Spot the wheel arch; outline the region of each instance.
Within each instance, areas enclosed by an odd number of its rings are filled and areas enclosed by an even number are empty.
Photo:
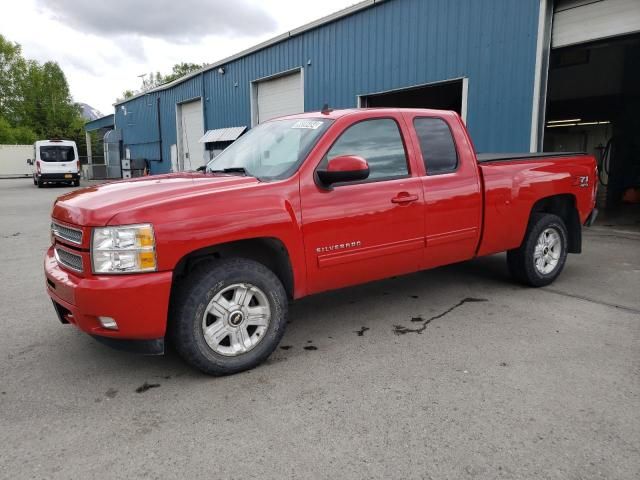
[[[218,259],[236,257],[250,259],[262,264],[274,272],[282,283],[289,298],[294,298],[294,274],[289,253],[285,244],[280,239],[273,237],[258,237],[226,242],[205,247],[189,252],[180,259],[174,268],[173,279],[174,286],[192,270],[203,263],[214,261]]]
[[[534,203],[531,209],[529,219],[529,225],[534,214],[539,213],[548,213],[556,215],[563,219],[568,233],[568,253],[581,253],[582,243],[582,230],[578,210],[576,204],[576,197],[572,194],[559,194],[542,198]]]

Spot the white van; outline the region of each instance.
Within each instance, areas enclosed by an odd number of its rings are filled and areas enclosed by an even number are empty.
[[[33,148],[33,158],[27,160],[27,164],[31,165],[34,184],[41,188],[45,182],[58,183],[70,183],[76,186],[80,186],[80,163],[76,144],[74,141],[53,139],[55,140],[40,140],[35,142]]]

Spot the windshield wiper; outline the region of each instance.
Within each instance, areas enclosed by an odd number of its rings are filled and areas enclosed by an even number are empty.
[[[245,168],[241,167],[231,167],[229,168],[208,170],[209,173],[238,173],[242,174],[246,176],[251,176],[246,170]]]

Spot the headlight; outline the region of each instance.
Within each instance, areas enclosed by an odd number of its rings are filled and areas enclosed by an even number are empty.
[[[92,233],[91,255],[93,272],[105,274],[132,273],[153,271],[157,269],[155,250],[155,241],[153,228],[151,224],[140,224],[114,227],[95,228]]]

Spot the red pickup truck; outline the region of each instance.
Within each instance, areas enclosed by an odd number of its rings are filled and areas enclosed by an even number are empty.
[[[581,154],[517,154],[477,155],[461,119],[455,112],[417,109],[356,109],[299,114],[273,120],[255,127],[210,162],[204,171],[159,175],[80,189],[56,199],[52,213],[52,244],[45,257],[46,287],[61,322],[74,325],[110,346],[152,354],[163,353],[165,338],[169,338],[185,361],[207,373],[219,376],[255,367],[270,355],[284,334],[289,300],[315,293],[507,251],[508,266],[515,280],[536,287],[549,284],[560,274],[568,254],[581,252],[581,227],[594,221],[597,178],[595,158]]]

